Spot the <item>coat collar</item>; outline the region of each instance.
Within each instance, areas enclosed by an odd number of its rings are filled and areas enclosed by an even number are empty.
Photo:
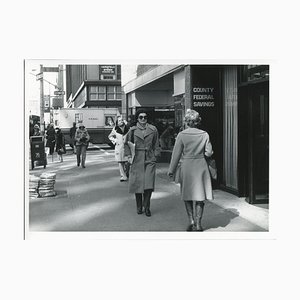
[[[135,135],[140,138],[143,139],[147,136],[151,134],[155,131],[155,127],[147,123],[146,125],[146,129],[142,129],[141,126],[140,127],[137,123],[136,128],[137,130],[134,131],[134,135]]]

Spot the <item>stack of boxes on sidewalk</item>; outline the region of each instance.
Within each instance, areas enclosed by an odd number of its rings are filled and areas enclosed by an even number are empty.
[[[40,177],[38,192],[39,190],[39,196],[42,197],[48,197],[55,196],[56,194],[55,190],[54,192],[54,187],[56,176],[56,174],[54,173],[42,173]]]
[[[39,182],[40,178],[34,175],[30,175],[29,180],[29,195],[30,199],[34,199],[38,197],[39,196],[38,191]]]
[[[30,199],[34,199],[40,197],[51,197],[56,196],[56,193],[54,189],[55,182],[56,178],[56,174],[54,173],[43,173],[39,177],[32,175],[30,176],[29,181],[29,193]]]

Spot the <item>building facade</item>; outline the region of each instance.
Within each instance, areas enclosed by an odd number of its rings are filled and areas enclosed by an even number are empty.
[[[125,98],[123,105],[126,109],[126,115],[128,119],[133,121],[135,112],[140,107],[147,109],[150,121],[157,126],[161,139],[161,144],[165,150],[171,152],[177,134],[183,127],[183,119],[186,109],[190,108],[199,112],[202,118],[202,128],[209,133],[213,146],[218,169],[218,180],[214,183],[215,187],[223,189],[242,197],[246,197],[250,203],[267,202],[269,191],[269,65],[139,65],[136,78],[124,85]]]
[[[121,110],[122,101],[121,82],[121,65],[66,65],[66,91],[67,107],[74,108],[118,108]]]

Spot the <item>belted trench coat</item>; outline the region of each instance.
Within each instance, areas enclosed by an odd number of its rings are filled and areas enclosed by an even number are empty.
[[[147,189],[154,190],[155,184],[156,159],[160,154],[159,140],[158,133],[156,127],[150,124],[146,124],[146,128],[142,130],[139,125],[131,127],[126,137],[125,142],[125,156],[132,155],[128,142],[133,142],[135,145],[135,153],[134,158],[132,164],[130,168],[129,179],[129,193],[143,193]]]
[[[178,134],[174,147],[168,172],[174,174],[180,160],[181,160],[180,176],[181,192],[181,199],[186,201],[191,200],[196,201],[213,200],[211,178],[205,156],[210,157],[213,153],[212,147],[208,133],[202,130],[195,128],[188,128]]]

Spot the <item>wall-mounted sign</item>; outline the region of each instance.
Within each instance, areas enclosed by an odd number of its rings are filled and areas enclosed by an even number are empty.
[[[65,95],[65,91],[55,90],[54,93],[54,95]]]
[[[107,74],[114,75],[116,72],[116,66],[114,65],[101,65],[100,68],[100,74]]]
[[[216,159],[219,159],[223,149],[217,147],[222,133],[220,117],[220,108],[221,98],[220,94],[221,89],[220,76],[220,68],[216,67],[208,66],[192,66],[192,85],[191,96],[192,108],[197,111],[198,111],[201,117],[201,123],[200,128],[208,132],[213,146],[216,157]]]
[[[193,91],[192,89],[193,95],[193,104],[194,108],[199,107],[214,107],[215,105],[215,88],[213,87],[193,87]]]

